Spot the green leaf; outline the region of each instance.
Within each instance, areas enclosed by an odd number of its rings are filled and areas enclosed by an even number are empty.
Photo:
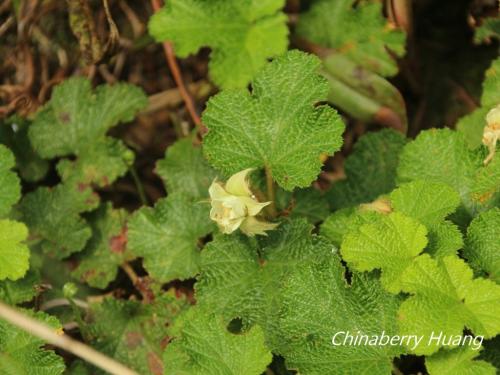
[[[289,218],[297,218],[304,217],[314,224],[324,220],[329,215],[328,203],[323,193],[312,187],[305,189],[296,189],[292,192],[290,192],[280,189],[276,191],[276,202],[279,211],[283,211],[286,212]]]
[[[261,375],[272,360],[272,355],[265,345],[263,330],[258,326],[254,326],[246,332],[239,334],[234,334],[229,332],[222,318],[199,307],[194,307],[176,321],[177,328],[180,332],[168,346],[164,354],[165,373],[183,375]]]
[[[268,168],[279,185],[288,191],[296,187],[306,187],[317,177],[322,164],[319,156],[325,153],[332,154],[339,149],[344,126],[340,117],[335,110],[325,105],[316,105],[327,98],[328,86],[326,80],[317,73],[321,61],[313,56],[297,51],[292,51],[268,64],[258,74],[252,83],[252,94],[247,89],[236,91],[224,91],[211,98],[203,115],[203,122],[210,129],[204,140],[204,153],[211,164],[229,175],[247,168]]]
[[[259,69],[263,67],[269,58],[280,55],[286,51],[288,42],[287,38],[288,32],[285,14],[279,10],[284,6],[285,0],[242,0],[236,1],[214,0],[209,1],[191,0],[173,0],[166,3],[164,8],[150,18],[149,28],[150,34],[158,41],[172,41],[177,56],[184,57],[197,52],[201,47],[208,47],[212,49],[209,67],[212,80],[218,85],[225,88],[245,87],[251,80]]]
[[[65,367],[63,359],[54,353],[54,351],[42,348],[45,343],[41,340],[18,328],[0,319],[0,373],[4,375],[18,375],[22,374],[37,375],[58,375],[64,373]],[[23,312],[48,325],[56,331],[63,329],[56,318],[41,312],[34,313],[25,309]]]
[[[84,78],[71,78],[56,87],[53,92],[51,99],[38,113],[29,130],[29,137],[36,151],[44,158],[49,158],[76,155],[76,161],[63,160],[63,164],[58,168],[62,173],[63,179],[67,180],[70,176],[74,181],[88,183],[92,182],[101,185],[107,185],[119,176],[124,174],[133,159],[133,154],[118,140],[107,138],[106,134],[109,129],[121,122],[131,121],[139,110],[147,106],[147,99],[142,90],[132,85],[121,83],[113,85],[101,85],[92,93],[90,81]]]
[[[340,246],[346,234],[357,231],[360,226],[369,222],[377,221],[380,214],[378,212],[363,210],[356,208],[351,207],[345,208],[336,211],[325,220],[321,226],[321,234],[333,242],[336,246]]]
[[[12,305],[14,305],[32,300],[37,294],[38,286],[41,282],[39,273],[30,269],[24,277],[15,281],[8,280],[0,281],[0,300]]]
[[[442,183],[423,181],[425,180],[417,180],[402,185],[390,194],[391,204],[393,209],[417,220],[421,223],[425,225],[428,231],[428,245],[425,251],[435,257],[442,257],[452,255],[456,255],[458,250],[462,248],[463,244],[462,234],[459,228],[451,222],[444,219],[456,210],[460,203],[460,197],[456,191],[448,185]]]
[[[430,375],[496,375],[496,370],[490,363],[480,360],[475,359],[479,355],[480,351],[467,346],[462,346],[452,350],[441,350],[437,353],[425,359],[427,369]]]
[[[450,214],[454,212],[460,203],[460,197],[456,191],[448,185],[441,183],[435,183],[422,180],[419,180],[404,184],[390,194],[391,204],[394,210],[416,219],[428,228],[432,228],[441,222]]]
[[[401,56],[405,53],[405,35],[402,31],[394,30],[383,17],[382,6],[379,2],[363,2],[355,6],[356,0],[321,0],[314,3],[309,11],[300,16],[297,28],[298,34],[315,43],[340,51],[360,65],[383,76],[391,76],[397,73],[397,64],[392,55]]]
[[[320,237],[311,235],[312,225],[302,219],[283,223],[266,238],[258,242],[242,235],[218,236],[203,249],[201,272],[195,287],[198,303],[223,316],[227,322],[237,317],[241,318],[246,326],[257,323],[264,329],[268,343],[273,347],[276,343],[276,321],[279,310],[280,288],[284,279],[288,273],[300,264],[329,256],[332,250],[332,245]]]
[[[500,206],[500,158],[498,153],[486,166],[480,168],[472,185],[471,190],[471,199],[479,204],[483,204],[487,207],[493,205]]]
[[[451,256],[436,260],[425,254],[415,259],[411,266],[407,268],[403,275],[402,282],[402,290],[413,295],[402,303],[399,312],[400,333],[404,335],[413,335],[424,336],[421,342],[414,351],[417,355],[431,354],[437,351],[443,343],[436,340],[430,340],[431,336],[437,337],[441,333],[445,336],[461,336],[465,326],[475,334],[487,338],[495,337],[500,331],[500,286],[489,280],[479,278],[473,279],[472,271],[464,261],[455,256]]]
[[[380,336],[382,332],[390,336],[397,334],[396,314],[400,299],[384,291],[374,275],[353,274],[351,286],[344,278],[345,271],[337,254],[332,254],[327,258],[312,265],[298,265],[292,272],[283,292],[283,309],[281,315],[279,328],[285,335],[280,342],[279,353],[285,356],[288,368],[297,369],[300,374],[309,375],[342,374],[391,374],[392,358],[404,352],[400,346],[340,345],[335,347],[332,342],[333,335],[339,332],[349,332],[354,335],[360,334]]]
[[[360,226],[356,231],[348,233],[344,238],[341,247],[341,255],[347,263],[357,271],[370,271],[374,269],[382,269],[381,281],[384,288],[393,293],[399,292],[401,288],[401,278],[406,268],[410,266],[415,256],[421,253],[427,244],[427,231],[425,227],[415,220],[400,213],[393,213],[380,217],[377,221]]]
[[[194,276],[199,272],[200,255],[197,241],[213,231],[214,226],[209,217],[209,205],[202,202],[194,202],[182,195],[176,193],[158,201],[154,208],[146,207],[141,208],[130,220],[128,229],[129,249],[134,255],[144,258],[144,266],[151,276],[162,282],[166,282],[176,279],[186,279]]]
[[[83,184],[75,185],[64,183],[52,188],[41,187],[34,191],[25,195],[20,205],[23,220],[30,229],[30,234],[41,241],[42,249],[47,253],[59,259],[65,258],[73,253],[82,250],[91,235],[91,229],[87,223],[79,214],[90,211],[97,207],[99,198],[89,186]]]
[[[89,217],[92,230],[92,236],[84,249],[79,255],[80,261],[77,268],[73,272],[73,276],[88,284],[93,287],[104,289],[115,279],[120,265],[125,262],[133,258],[126,248],[127,242],[127,235],[126,222],[127,214],[125,210],[113,210],[111,203],[102,206]]]
[[[193,199],[204,198],[208,197],[208,189],[213,180],[216,178],[216,173],[208,164],[203,157],[201,148],[193,146],[191,137],[179,140],[174,144],[167,148],[166,153],[164,158],[157,162],[156,167],[156,172],[162,179],[166,187],[169,194],[180,192]]]
[[[15,166],[14,156],[11,151],[6,147],[0,144],[0,218],[6,215],[10,212],[12,205],[18,201],[20,197],[20,184],[19,179],[15,173],[10,170]]]
[[[474,268],[485,271],[492,280],[500,284],[500,208],[495,208],[482,213],[473,220],[467,230],[466,245],[464,251],[464,255]]]
[[[403,147],[406,143],[404,136],[397,132],[387,129],[376,132],[369,132],[364,135],[356,142],[352,153],[347,159],[344,164],[346,179],[338,182],[334,184],[328,194],[331,205],[335,208],[340,208],[352,206],[372,201],[381,195],[388,193],[394,189],[396,185],[396,170],[399,160],[399,155]]]
[[[102,303],[92,304],[90,310],[91,322],[87,327],[92,344],[99,350],[142,374],[163,375],[162,355],[164,347],[168,342],[167,326],[174,322],[178,314],[188,306],[183,298],[179,300],[169,293],[156,298],[152,304],[146,304],[135,301],[127,301],[110,298],[104,299]]]
[[[428,183],[435,182],[447,184],[460,194],[462,205],[460,215],[466,219],[461,220],[466,222],[479,211],[489,206],[493,200],[492,194],[486,194],[487,198],[477,194],[473,194],[474,190],[479,191],[489,186],[489,184],[477,186],[479,180],[487,167],[483,166],[484,153],[468,150],[463,134],[447,129],[433,129],[420,133],[415,140],[406,145],[401,154],[398,170],[398,181],[403,182],[422,180]]]
[[[441,258],[445,256],[456,255],[458,250],[463,248],[464,243],[462,233],[458,227],[453,223],[447,220],[439,223],[429,230],[428,237],[429,243],[425,250],[428,253],[435,258]]]
[[[23,242],[28,238],[28,229],[24,224],[10,220],[0,220],[0,281],[8,278],[12,280],[17,280],[25,275],[29,268],[29,262],[30,252],[28,247]]]
[[[483,130],[486,125],[486,121],[485,119],[488,112],[500,102],[500,59],[495,59],[485,74],[485,79],[483,82],[483,90],[481,98],[481,106],[469,114],[461,118],[456,126],[457,130],[463,133],[469,147],[471,148],[475,148],[481,145]]]

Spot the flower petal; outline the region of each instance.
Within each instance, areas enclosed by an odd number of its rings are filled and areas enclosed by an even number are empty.
[[[259,202],[252,198],[245,197],[241,197],[239,198],[243,201],[247,208],[248,214],[250,216],[256,216],[263,208],[271,203],[270,201],[268,202]]]
[[[272,230],[279,226],[279,223],[271,223],[257,220],[256,218],[251,216],[246,218],[240,225],[240,230],[244,233],[249,236],[260,235],[267,235],[264,231]]]
[[[210,197],[212,200],[217,199],[221,199],[230,196],[222,186],[222,185],[214,180],[210,186],[209,189],[209,193]]]
[[[225,188],[227,192],[234,195],[241,196],[251,197],[252,193],[250,189],[247,181],[247,177],[250,172],[254,170],[254,168],[248,168],[233,175],[228,179],[225,185]]]

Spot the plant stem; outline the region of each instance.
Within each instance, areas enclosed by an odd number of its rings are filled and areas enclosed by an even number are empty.
[[[137,373],[112,359],[84,344],[71,338],[65,334],[59,334],[52,328],[40,322],[1,302],[0,303],[0,317],[15,326],[45,341],[50,344],[58,347],[77,356],[114,375],[138,375]]]
[[[277,212],[275,202],[275,196],[274,183],[271,170],[267,167],[265,167],[266,182],[267,192],[267,199],[271,202],[268,207],[268,211],[270,216],[274,218],[275,217],[277,216]]]
[[[148,201],[141,181],[140,180],[136,170],[134,166],[130,166],[130,172],[136,186],[139,196],[140,200],[143,205],[148,205]]]
[[[207,129],[202,123],[201,120],[196,111],[193,101],[184,84],[180,70],[180,69],[177,63],[172,45],[168,42],[163,42],[163,46],[169,68],[171,72],[175,82],[184,101],[188,112],[195,125],[198,127],[198,132],[202,134],[206,133]],[[151,2],[154,12],[159,11],[161,7],[160,0],[151,0]]]
[[[139,277],[130,265],[129,263],[125,262],[122,265],[121,263],[121,267],[123,270],[127,275],[135,287],[137,285],[139,278]]]

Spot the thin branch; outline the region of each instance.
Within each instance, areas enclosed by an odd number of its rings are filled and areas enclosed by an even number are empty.
[[[23,330],[43,340],[50,344],[58,347],[77,356],[110,373],[116,375],[138,375],[137,373],[112,359],[84,344],[71,338],[65,334],[59,335],[55,330],[44,324],[1,302],[0,303],[0,318],[1,318]]]
[[[42,304],[42,305],[39,310],[45,311],[54,308],[62,306],[70,306],[70,302],[68,299],[64,298],[59,298],[51,300],[50,300]],[[73,299],[74,303],[79,307],[84,309],[88,309],[89,307],[88,303],[82,300],[78,299]]]
[[[139,277],[129,263],[125,262],[120,266],[127,275],[133,284],[135,286],[136,286],[139,280]]]
[[[193,101],[184,84],[180,70],[176,60],[174,52],[173,47],[168,41],[162,42],[163,46],[169,68],[173,76],[174,80],[185,103],[187,111],[195,124],[198,128],[200,134],[203,134],[207,132],[206,127],[202,124],[201,120],[196,111]],[[151,0],[152,7],[155,12],[159,11],[161,8],[160,0]]]

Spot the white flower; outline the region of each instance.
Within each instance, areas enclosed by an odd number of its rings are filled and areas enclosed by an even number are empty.
[[[483,131],[483,137],[482,141],[484,145],[488,147],[489,153],[485,160],[484,159],[484,164],[487,164],[491,161],[495,154],[497,141],[500,139],[500,105],[498,105],[489,111],[486,117],[487,124]]]
[[[258,220],[254,217],[259,214],[263,208],[272,202],[258,202],[250,189],[247,180],[248,175],[253,169],[247,169],[232,175],[224,185],[214,180],[209,189],[211,204],[210,218],[217,223],[221,231],[226,234],[230,234],[239,228],[246,234],[250,236],[257,234],[266,235],[265,231],[275,229],[279,225]]]

